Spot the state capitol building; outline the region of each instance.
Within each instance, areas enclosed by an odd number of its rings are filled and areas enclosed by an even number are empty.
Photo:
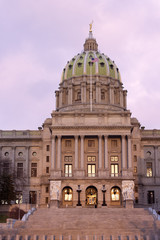
[[[90,28],[89,35],[84,44],[82,52],[74,56],[67,64],[63,70],[58,90],[55,92],[56,104],[56,110],[52,111],[51,117],[45,120],[41,128],[34,131],[29,130],[15,131],[0,131],[0,156],[1,172],[6,173],[13,171],[16,173],[17,193],[20,197],[22,203],[33,204],[39,205],[40,207],[53,206],[61,208],[66,207],[95,207],[100,208],[105,206],[110,207],[124,207],[128,208],[136,206],[138,207],[149,206],[155,203],[160,203],[160,130],[146,130],[142,127],[137,119],[131,117],[131,113],[127,106],[127,90],[124,89],[119,70],[115,63],[106,55],[99,52],[97,43]]]

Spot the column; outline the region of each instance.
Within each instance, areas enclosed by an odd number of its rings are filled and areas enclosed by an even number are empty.
[[[96,82],[96,103],[100,103],[101,99],[100,85],[100,83],[98,82]]]
[[[122,136],[122,168],[125,169],[126,167],[126,143],[125,136]]]
[[[111,87],[109,89],[109,102],[110,104],[114,104],[114,89],[115,88]]]
[[[120,92],[120,106],[123,107],[123,93],[121,89]]]
[[[79,168],[78,167],[78,136],[75,136],[75,169]]]
[[[59,91],[55,91],[56,101],[56,109],[59,108]]]
[[[158,173],[158,167],[159,169],[158,162],[158,146],[155,146],[155,176],[156,176],[160,175]]]
[[[123,100],[124,108],[127,108],[127,90],[123,91]]]
[[[62,107],[62,90],[60,90],[59,93],[59,107]]]
[[[84,169],[84,136],[83,135],[79,136],[81,137],[81,169]]]
[[[56,161],[55,154],[55,136],[52,136],[51,149],[51,169],[55,169],[56,165],[55,159]]]
[[[73,98],[73,94],[71,93],[73,93],[72,86],[73,85],[69,86],[68,91],[68,105],[72,105]]]
[[[105,169],[109,169],[109,165],[108,156],[108,137],[106,134],[104,137],[105,144],[104,142],[105,146],[105,158],[104,167]]]
[[[98,166],[100,170],[102,167],[102,136],[101,135],[97,136],[99,137],[99,163]]]
[[[29,176],[29,147],[26,147],[26,174],[28,178]]]
[[[58,136],[58,146],[57,159],[57,169],[60,169],[61,167],[61,136]]]
[[[131,136],[128,136],[128,168],[132,168],[132,162],[131,149]]]

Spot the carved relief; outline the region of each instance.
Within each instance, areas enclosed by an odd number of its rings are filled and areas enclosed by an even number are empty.
[[[61,186],[61,181],[50,181],[50,199],[53,200],[60,200]]]
[[[130,180],[125,180],[127,181],[122,181],[122,189],[123,199],[126,200],[134,200],[134,181]]]

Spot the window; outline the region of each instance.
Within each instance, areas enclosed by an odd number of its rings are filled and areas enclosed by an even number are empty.
[[[81,91],[78,91],[77,94],[77,100],[79,100],[80,102],[81,98]]]
[[[95,140],[88,140],[88,147],[95,147]]]
[[[37,163],[31,163],[31,177],[37,177]]]
[[[111,156],[111,162],[118,162],[118,156]]]
[[[147,177],[152,177],[153,176],[152,169],[152,163],[151,162],[147,162],[146,164],[147,172]]]
[[[71,147],[72,145],[72,144],[71,140],[65,140],[65,147]]]
[[[8,175],[9,173],[9,164],[10,166],[9,162],[5,162],[4,164],[3,162],[3,173],[4,175]]]
[[[46,193],[50,192],[49,191],[49,187],[47,186],[45,190]]]
[[[49,162],[49,156],[46,156],[46,162]]]
[[[17,163],[17,177],[19,178],[23,177],[23,163]]]
[[[94,156],[88,156],[87,159],[88,162],[95,162],[96,161],[96,157]]]
[[[155,202],[154,195],[154,191],[148,191],[147,196],[148,204],[153,204]]]
[[[101,100],[105,100],[105,91],[101,91]]]
[[[64,161],[67,162],[72,162],[72,156],[64,156]]]
[[[64,201],[72,201],[72,189],[68,187],[67,187],[63,190],[64,192]]]
[[[21,153],[20,151],[18,154],[19,157],[22,157],[23,155],[22,151]]]
[[[46,167],[46,173],[49,173],[49,167]]]
[[[65,164],[65,177],[72,177],[72,164]]]
[[[23,203],[23,196],[21,191],[17,191],[16,194],[16,204]]]
[[[111,140],[111,148],[116,148],[117,146],[117,140]]]
[[[30,191],[29,194],[29,203],[32,204],[36,204],[37,199],[37,195],[36,191]]]
[[[96,165],[94,164],[88,164],[88,177],[95,177],[96,173]]]
[[[137,173],[137,168],[138,167],[134,166],[134,173]]]
[[[138,156],[134,155],[134,162],[137,162],[137,157]]]
[[[120,191],[117,187],[113,187],[115,188],[112,188],[111,193],[111,200],[114,201],[120,201]]]
[[[119,169],[119,168],[118,164],[111,164],[111,177],[118,177]]]
[[[32,156],[36,156],[37,154],[38,153],[34,152],[33,151]]]
[[[135,145],[133,145],[133,150],[136,151],[137,150],[137,146]]]
[[[5,155],[7,158],[9,156],[9,152],[5,152],[4,156]]]
[[[135,188],[135,192],[138,193],[138,186],[136,184]]]
[[[46,151],[50,151],[50,145],[46,145]]]
[[[48,197],[45,198],[45,203],[48,204]]]

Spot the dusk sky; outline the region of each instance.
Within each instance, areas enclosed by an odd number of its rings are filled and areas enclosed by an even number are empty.
[[[58,88],[62,71],[68,61],[83,50],[83,45],[85,40],[88,36],[89,28],[89,24],[93,19],[93,35],[97,41],[99,50],[114,60],[120,71],[124,89],[128,90],[128,108],[132,113],[132,117],[136,117],[142,125],[147,129],[160,129],[160,18],[160,0],[65,0],[0,0],[0,79],[1,83],[0,100],[0,129],[5,130],[16,130],[36,129],[43,124],[44,120],[50,116],[52,110],[55,110],[55,92]]]

